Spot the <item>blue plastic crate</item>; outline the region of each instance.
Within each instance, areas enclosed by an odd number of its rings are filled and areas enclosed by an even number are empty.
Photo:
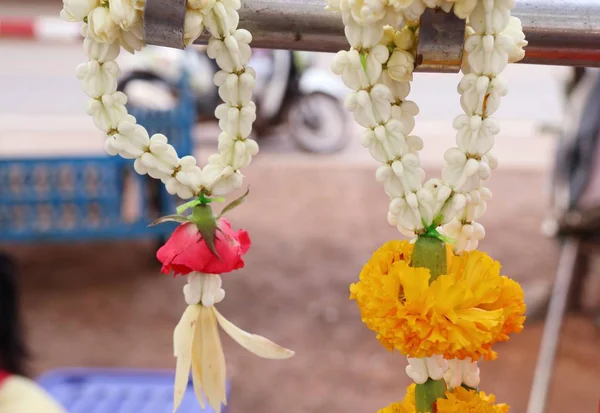
[[[38,383],[56,399],[70,413],[172,413],[173,405],[174,372],[147,370],[95,369],[68,369],[54,371],[44,375],[38,379]],[[194,394],[191,380],[178,413],[215,413],[207,404],[206,409],[202,409]],[[227,398],[229,398],[231,388],[228,381],[227,386]],[[221,412],[226,412],[225,405]]]
[[[123,191],[125,182],[124,178],[130,167],[127,163],[117,158],[97,157],[21,159],[0,159],[0,240],[17,241],[56,239],[56,240],[124,236],[130,233],[137,233],[146,227],[147,212],[143,203],[138,219],[124,226],[123,217]]]
[[[132,161],[108,156],[89,157],[0,159],[0,242],[82,240],[108,238],[135,238],[149,236],[162,236],[172,231],[175,225],[170,223],[151,228],[146,227],[159,216],[171,214],[175,211],[176,199],[168,194],[161,183],[147,176],[139,177],[133,170]],[[185,74],[182,78],[182,89],[178,106],[171,111],[154,111],[128,108],[140,124],[145,126],[150,134],[162,133],[169,137],[169,142],[177,149],[180,157],[192,153],[192,132],[194,117],[194,101],[189,91],[185,87]],[[134,185],[138,191],[133,193],[136,203],[139,207],[134,220],[124,220],[124,182]],[[157,194],[156,199],[150,196],[151,191]]]

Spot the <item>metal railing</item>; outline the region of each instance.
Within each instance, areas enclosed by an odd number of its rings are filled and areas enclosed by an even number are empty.
[[[529,43],[523,63],[553,65],[600,67],[600,0],[518,0],[513,14],[521,19],[526,37]],[[325,0],[243,0],[240,12],[240,27],[247,29],[253,34],[253,47],[328,52],[335,52],[349,48],[343,33],[343,26],[340,15],[324,10]],[[206,43],[206,37],[201,37],[197,43]]]

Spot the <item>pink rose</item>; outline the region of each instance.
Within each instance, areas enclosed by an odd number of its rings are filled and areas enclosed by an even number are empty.
[[[157,251],[157,258],[163,264],[161,273],[168,274],[172,269],[175,275],[180,274],[185,275],[194,271],[203,273],[216,274],[226,273],[244,267],[244,262],[242,257],[252,245],[248,233],[244,230],[234,231],[228,221],[220,217],[216,222],[217,226],[214,243],[218,258],[209,248],[195,223],[188,223],[180,224],[175,230],[164,246]]]

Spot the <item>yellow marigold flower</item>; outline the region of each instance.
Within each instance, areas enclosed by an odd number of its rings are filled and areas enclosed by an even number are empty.
[[[394,403],[380,410],[376,413],[415,413],[415,385],[414,383],[407,388],[404,400],[401,402]]]
[[[438,399],[436,406],[437,413],[507,413],[509,410],[509,406],[505,404],[495,404],[495,397],[493,394],[487,395],[482,391],[468,390],[462,387],[458,387],[450,391],[446,391],[446,399]],[[379,410],[378,413],[416,413],[415,402],[415,384],[411,384],[407,389],[407,393],[403,401],[398,403],[394,403],[387,407]]]
[[[495,404],[495,397],[493,394],[487,395],[482,391],[478,392],[474,390],[468,390],[462,387],[456,387],[450,392],[446,392],[446,399],[438,399],[436,404],[437,408],[437,413],[507,413],[509,410],[509,406],[505,404]]]
[[[363,322],[376,333],[381,344],[391,350],[395,349],[412,357],[429,357],[436,354],[443,354],[447,359],[471,357],[474,361],[481,357],[494,358],[495,354],[491,348],[495,342],[505,341],[510,333],[519,331],[522,327],[524,309],[522,291],[516,282],[499,275],[500,265],[485,254],[477,251],[463,253],[460,257],[449,254],[449,273],[440,276],[430,284],[429,269],[409,267],[413,247],[408,241],[390,241],[376,251],[360,273],[360,281],[350,286],[351,298],[357,301]]]
[[[401,403],[392,403],[392,404],[384,408],[380,409],[377,413],[411,413],[415,411],[414,407],[412,410],[405,408],[405,406]]]

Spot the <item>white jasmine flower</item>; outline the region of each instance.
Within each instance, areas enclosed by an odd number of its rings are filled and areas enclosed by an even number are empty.
[[[199,10],[195,9],[187,9],[184,20],[184,45],[188,46],[194,42],[200,35],[204,29],[204,16]]]
[[[120,31],[119,41],[120,45],[130,53],[142,50],[145,45],[145,41],[143,40],[142,27],[141,20],[137,20],[134,24],[130,26],[128,31]]]
[[[118,38],[120,33],[119,26],[114,23],[111,17],[109,9],[104,7],[98,7],[93,9],[88,16],[88,35],[95,41],[103,43],[114,43]]]
[[[391,79],[400,82],[412,81],[412,74],[414,67],[414,63],[415,63],[413,55],[405,50],[399,49],[395,49],[390,58],[387,64],[387,72]]]
[[[67,21],[72,22],[81,22],[89,15],[91,11],[100,6],[100,0],[63,0],[63,8],[60,13],[61,18]]]
[[[96,60],[101,63],[109,61],[113,61],[119,56],[120,49],[118,44],[110,44],[98,42],[94,40],[86,35],[86,37],[84,40],[84,49],[89,60]]]
[[[117,88],[117,80],[120,74],[119,66],[113,61],[102,63],[96,60],[91,60],[86,63],[81,63],[76,69],[76,77],[81,80],[82,88],[87,95],[93,98],[98,98],[103,95],[115,92]]]
[[[528,43],[525,39],[525,36],[522,29],[522,25],[520,20],[514,16],[510,18],[509,23],[505,30],[501,34],[511,38],[510,46],[507,51],[508,53],[509,62],[514,63],[519,61],[523,59],[525,55],[524,49]]]
[[[127,111],[125,107],[127,100],[126,95],[121,92],[113,92],[115,93],[106,94],[101,97],[102,98],[90,100],[88,104],[87,113],[92,116],[95,124],[99,129],[107,133],[112,130],[116,129],[119,123],[127,117]]]
[[[132,0],[110,0],[109,5],[110,15],[113,22],[117,25],[123,30],[127,31],[131,25],[133,25],[139,18],[139,11],[135,7]]]
[[[477,363],[472,361],[470,357],[464,360],[454,359],[448,361],[448,368],[444,376],[444,378],[449,388],[459,387],[463,384],[476,389],[479,385],[480,380],[479,369]]]

